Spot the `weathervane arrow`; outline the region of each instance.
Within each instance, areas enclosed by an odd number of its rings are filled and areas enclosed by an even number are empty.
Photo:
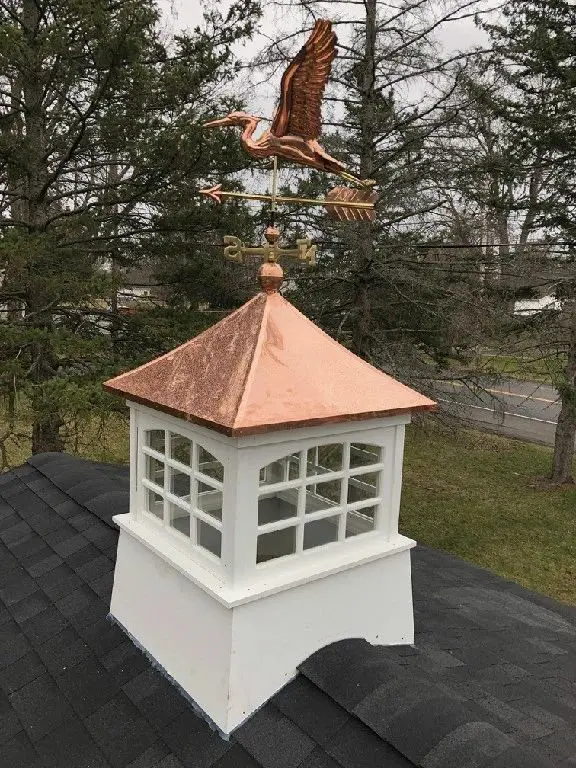
[[[328,212],[331,217],[342,220],[361,220],[370,221],[374,219],[374,204],[378,196],[373,190],[353,189],[342,187],[337,187],[330,191],[325,198],[307,198],[266,194],[246,193],[223,190],[220,184],[201,190],[200,194],[207,196],[219,203],[223,203],[223,198],[233,198],[291,204],[323,206]]]

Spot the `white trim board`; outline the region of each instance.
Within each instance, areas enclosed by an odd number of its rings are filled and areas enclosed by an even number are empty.
[[[159,534],[154,535],[150,528],[133,520],[129,514],[116,515],[113,519],[120,529],[140,542],[225,607],[231,608],[299,586],[363,564],[385,558],[413,548],[417,542],[400,534],[389,540],[377,534],[367,534],[347,547],[334,547],[319,553],[314,549],[303,553],[303,557],[290,563],[285,560],[283,570],[267,574],[263,572],[266,565],[256,569],[257,579],[254,583],[244,584],[233,587],[227,585],[192,559],[163,536]],[[314,561],[302,564],[302,559]]]

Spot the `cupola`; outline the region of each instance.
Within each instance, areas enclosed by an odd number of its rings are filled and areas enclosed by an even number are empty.
[[[409,550],[415,542],[398,533],[404,432],[412,412],[433,409],[432,401],[369,365],[324,333],[279,293],[281,267],[268,263],[261,268],[261,292],[219,323],[171,352],[105,383],[106,390],[125,396],[131,412],[131,512],[114,518],[121,529],[110,614],[224,734],[229,734],[293,676],[299,663],[324,645],[347,637],[361,637],[378,644],[405,644],[414,641]]]

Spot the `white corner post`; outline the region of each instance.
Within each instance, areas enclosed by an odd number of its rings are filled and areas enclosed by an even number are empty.
[[[270,432],[261,435],[232,438],[131,402],[131,513],[115,517],[120,535],[110,613],[225,735],[230,733],[296,674],[298,664],[324,645],[346,638],[360,637],[381,645],[412,644],[413,632],[410,551],[415,542],[398,533],[404,431],[409,415]]]

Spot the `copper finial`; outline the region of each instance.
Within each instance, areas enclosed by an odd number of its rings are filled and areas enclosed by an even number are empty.
[[[275,262],[264,262],[261,266],[258,272],[258,277],[261,288],[265,293],[269,294],[277,292],[282,284],[284,275],[283,270],[279,263]]]
[[[272,226],[268,226],[264,234],[266,241],[271,245],[275,245],[278,241],[280,237],[280,231],[276,227]]]

